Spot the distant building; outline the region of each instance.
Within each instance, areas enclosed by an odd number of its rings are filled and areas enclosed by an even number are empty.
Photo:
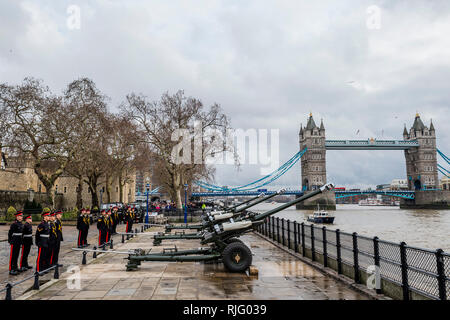
[[[449,190],[450,192],[450,178],[445,177],[440,180],[440,189],[445,190]]]
[[[408,183],[407,179],[394,179],[391,181],[390,188],[392,190],[408,190]]]

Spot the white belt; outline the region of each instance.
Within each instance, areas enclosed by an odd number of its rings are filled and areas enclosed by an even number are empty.
[[[40,235],[40,237],[49,238],[49,235]]]
[[[27,235],[23,235],[23,237],[32,237],[32,234],[25,234]]]
[[[12,236],[22,236],[22,233],[13,233]]]

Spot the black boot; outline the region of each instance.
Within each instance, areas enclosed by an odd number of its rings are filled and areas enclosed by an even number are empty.
[[[15,270],[13,270],[9,271],[9,274],[12,275],[18,275],[19,273],[19,272]]]

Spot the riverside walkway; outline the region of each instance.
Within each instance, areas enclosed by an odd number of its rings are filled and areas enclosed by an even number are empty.
[[[250,233],[240,238],[252,249],[253,255],[253,265],[259,270],[258,275],[250,275],[246,273],[230,273],[225,271],[223,264],[219,263],[206,264],[195,262],[143,262],[137,271],[125,272],[125,255],[110,253],[103,253],[93,260],[92,253],[87,254],[87,265],[81,265],[82,252],[68,252],[62,259],[65,266],[59,279],[52,279],[42,286],[40,290],[31,290],[16,299],[21,300],[140,300],[207,299],[211,300],[236,299],[248,299],[252,300],[263,299],[333,300],[348,299],[353,300],[368,299],[368,297],[354,290],[343,283],[323,274],[314,268],[258,236]],[[163,228],[150,228],[147,232],[122,243],[119,236],[115,236],[114,249],[119,251],[140,248],[156,252],[161,251],[163,247],[172,247],[176,245],[179,249],[199,247],[199,240],[178,241],[166,241],[162,246],[152,247],[152,231],[161,231]],[[75,287],[70,279],[74,277],[73,273],[64,272],[68,267],[77,265],[80,278],[79,286]]]

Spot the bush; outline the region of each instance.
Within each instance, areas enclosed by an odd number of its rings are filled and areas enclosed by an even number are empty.
[[[15,213],[17,212],[15,208],[11,206],[10,206],[7,211],[6,217],[6,221],[14,221],[15,219]]]
[[[64,212],[63,212],[62,216],[62,220],[65,221],[72,221],[77,220],[78,216],[78,210],[72,210],[74,211]]]

